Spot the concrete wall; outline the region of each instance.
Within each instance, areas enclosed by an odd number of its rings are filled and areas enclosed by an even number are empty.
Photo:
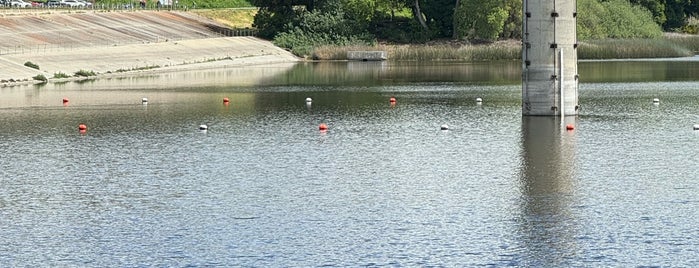
[[[99,75],[123,75],[127,73],[147,71],[151,72],[198,68],[245,66],[255,64],[265,64],[295,62],[300,60],[289,52],[275,46],[271,42],[253,37],[222,37],[221,32],[225,27],[211,20],[187,12],[151,11],[107,12],[89,11],[81,11],[77,13],[18,14],[0,18],[0,87],[10,85],[35,82],[32,78],[40,74],[52,80],[56,73],[71,75],[80,70],[93,71]],[[33,69],[23,65],[28,61],[38,65],[40,70]]]
[[[387,55],[386,51],[349,51],[348,50],[347,55],[348,60],[365,61],[382,61],[387,59]]]
[[[578,110],[577,42],[576,35],[576,0],[523,0],[524,13],[523,30],[523,38],[522,111],[524,115],[560,115],[561,103],[563,99],[564,115],[576,115]]]

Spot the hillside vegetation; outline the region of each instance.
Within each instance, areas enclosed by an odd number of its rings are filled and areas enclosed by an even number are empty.
[[[234,28],[254,28],[259,31],[259,36],[273,41],[276,45],[290,50],[300,56],[322,59],[327,55],[342,55],[326,51],[355,46],[376,48],[380,44],[409,45],[416,46],[428,44],[452,44],[442,47],[446,50],[453,49],[455,44],[461,44],[461,51],[472,51],[465,46],[480,44],[492,44],[500,40],[522,40],[522,0],[501,1],[497,0],[430,0],[317,0],[313,1],[277,0],[226,1],[220,0],[179,0],[181,5],[195,6],[194,12]],[[620,57],[645,57],[657,50],[657,56],[681,56],[696,53],[699,41],[696,36],[699,31],[699,1],[667,0],[577,0],[577,32],[581,47],[581,58]],[[671,37],[663,32],[681,33]],[[512,55],[509,48],[503,55]],[[456,59],[472,58],[468,56]]]
[[[253,24],[260,32],[261,36],[272,40],[279,46],[292,50],[296,55],[311,56],[315,48],[333,46],[373,46],[380,42],[399,44],[424,44],[438,40],[452,40],[474,44],[481,44],[510,39],[520,40],[522,36],[522,0],[503,1],[499,0],[435,0],[431,1],[417,0],[328,0],[306,1],[250,0],[253,5],[260,7]],[[578,41],[586,41],[610,39],[662,39],[664,31],[683,32],[696,35],[699,1],[651,0],[577,0]]]

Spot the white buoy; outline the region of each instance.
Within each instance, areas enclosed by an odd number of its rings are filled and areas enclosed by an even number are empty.
[[[654,98],[653,101],[654,104],[659,104],[660,100],[658,98]]]
[[[142,104],[147,104],[148,103],[148,99],[144,97],[143,99],[142,97]]]
[[[199,126],[199,130],[204,131],[208,130],[208,126],[204,124],[200,125]]]
[[[699,124],[695,124],[694,126],[693,124],[693,129],[695,130],[699,130]]]
[[[449,128],[450,127],[446,124],[442,124],[444,125],[441,125],[440,129],[443,130],[448,130]]]
[[[312,98],[308,97],[305,99],[306,103],[311,103],[312,102]]]
[[[481,104],[483,100],[481,99],[483,98],[478,97],[474,100],[476,100],[476,102],[480,104],[480,102]]]

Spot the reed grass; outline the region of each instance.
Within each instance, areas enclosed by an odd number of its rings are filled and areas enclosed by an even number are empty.
[[[699,35],[693,34],[682,34],[670,33],[666,33],[663,38],[670,42],[686,48],[692,51],[697,55],[699,52]]]
[[[519,41],[507,41],[505,42],[498,42],[487,45],[472,45],[468,44],[454,45],[449,44],[433,45],[387,45],[365,46],[323,46],[314,49],[312,55],[313,60],[347,60],[347,51],[386,51],[389,60],[394,61],[483,61],[506,60],[517,60],[521,58],[521,46]]]
[[[691,50],[679,44],[662,38],[658,39],[612,39],[596,40],[581,42],[578,51],[578,59],[615,59],[638,58],[654,58],[677,57],[684,57],[693,56],[694,54]]]
[[[521,42],[513,40],[482,45],[461,44],[415,45],[388,45],[384,44],[373,46],[322,46],[314,49],[312,55],[313,60],[347,60],[347,51],[386,51],[389,61],[474,61],[521,60]],[[650,39],[615,39],[593,40],[581,42],[578,48],[578,59],[612,59],[635,58],[662,58],[694,56],[699,50],[699,35],[666,34],[664,38]]]

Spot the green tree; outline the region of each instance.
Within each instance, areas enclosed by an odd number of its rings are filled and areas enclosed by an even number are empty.
[[[660,26],[654,22],[651,12],[641,6],[635,5],[631,5],[627,0],[612,0],[601,3],[605,7],[606,15],[602,17],[602,22],[605,27],[607,37],[616,38],[648,38],[659,37],[662,33]]]
[[[498,0],[462,0],[454,15],[457,16],[455,25],[456,37],[477,41],[492,41],[496,40],[503,30],[505,21],[507,20],[509,14],[504,4]]]
[[[502,33],[500,37],[507,39],[522,39],[522,16],[523,6],[522,0],[511,0],[506,2],[505,8],[508,13],[507,19],[505,20]]]
[[[600,2],[597,0],[578,0],[578,25],[577,30],[578,38],[582,40],[592,39],[615,38],[650,38],[659,37],[662,33],[661,28],[656,24],[650,11],[643,7],[638,5],[633,5],[629,2],[625,0],[611,0]]]
[[[278,33],[286,30],[287,26],[297,20],[298,15],[291,5],[279,5],[281,6],[260,7],[253,20],[253,25],[259,32],[259,36],[266,39],[273,39]]]
[[[630,2],[633,4],[639,5],[644,7],[652,13],[654,21],[659,25],[664,24],[667,19],[665,13],[665,0],[631,0]]]
[[[578,0],[577,5],[578,12],[577,19],[577,37],[582,40],[595,39],[607,38],[606,29],[603,24],[603,16],[606,16],[606,9],[598,0]]]
[[[451,37],[453,29],[454,21],[453,17],[455,8],[456,0],[420,0],[421,9],[427,23],[435,32],[436,36],[441,37]]]
[[[673,30],[681,28],[686,22],[687,16],[689,11],[691,11],[692,3],[690,0],[666,0],[666,15],[667,19],[663,26],[664,30]]]
[[[328,1],[319,6],[312,12],[307,11],[302,13],[297,22],[288,26],[286,30],[278,34],[273,41],[278,46],[290,49],[296,54],[300,56],[308,56],[313,48],[322,45],[364,45],[373,43],[374,38],[368,31],[366,22],[357,19],[348,15],[345,11],[345,3],[338,1]]]

